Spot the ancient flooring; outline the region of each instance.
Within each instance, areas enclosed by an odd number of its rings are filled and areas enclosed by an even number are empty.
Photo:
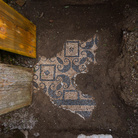
[[[39,61],[36,65],[35,67],[34,82],[34,92],[36,92],[41,88],[42,88],[44,93],[49,96],[52,103],[60,108],[62,108],[70,111],[77,114],[84,119],[90,117],[94,108],[96,105],[94,98],[86,94],[85,94],[76,88],[75,79],[77,75],[77,74],[89,72],[88,71],[87,65],[91,63],[91,62],[96,63],[95,55],[96,55],[95,51],[97,48],[98,38],[95,34],[95,36],[91,38],[85,42],[82,42],[78,40],[69,40],[65,42],[63,46],[63,50],[54,57],[50,59],[46,59],[45,57],[39,57]]]

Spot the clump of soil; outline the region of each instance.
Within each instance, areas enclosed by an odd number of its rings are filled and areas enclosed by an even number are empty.
[[[137,124],[138,108],[138,87],[137,83],[138,79],[138,52],[137,54],[138,48],[138,33],[137,29],[138,21],[136,17],[137,11],[136,9],[131,9],[130,14],[128,17],[126,21],[124,22],[122,38],[121,46],[120,51],[120,56],[116,59],[114,67],[109,69],[109,73],[111,80],[113,83],[116,93],[122,102],[126,104],[127,105],[127,109],[132,111],[129,114],[127,121],[129,125],[129,134],[133,135],[132,137],[137,137],[137,132],[138,128]]]
[[[122,53],[120,57],[117,60],[115,67],[115,72],[113,72],[117,75],[115,75],[110,72],[110,77],[111,75],[113,81],[116,86],[116,88],[120,96],[125,102],[127,104],[134,107],[138,107],[138,89],[137,82],[138,78],[137,74],[138,72],[138,68],[137,63],[138,65],[137,58],[138,58],[137,51],[138,47],[137,46],[137,39],[138,35],[137,31],[129,32],[124,31],[123,37],[122,48]]]
[[[132,10],[131,11],[131,16],[128,17],[124,25],[123,30],[124,28],[123,35],[121,49],[121,54],[117,59],[116,63],[114,70],[116,72],[109,71],[111,77],[114,83],[118,93],[120,96],[124,101],[127,104],[134,107],[138,107],[138,88],[137,84],[138,78],[137,74],[138,72],[138,53],[137,55],[138,47],[138,33],[137,29],[138,21],[136,17],[137,11],[138,10]],[[132,12],[132,11],[133,11],[133,15]],[[115,74],[117,75],[114,75]]]
[[[33,129],[36,123],[37,123],[37,119],[33,117],[35,116],[32,114],[31,114],[23,108],[23,109],[18,111],[18,113],[15,112],[15,113],[5,115],[4,120],[5,118],[5,122],[3,124],[4,127],[7,128],[9,127],[10,130],[17,129],[23,130],[27,129],[29,130]]]
[[[35,59],[33,59],[26,57],[16,54],[1,50],[0,51],[0,63],[2,63],[16,65],[24,67],[32,68],[33,67],[35,63]]]

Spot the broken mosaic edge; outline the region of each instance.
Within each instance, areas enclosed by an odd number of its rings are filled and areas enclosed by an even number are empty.
[[[89,47],[93,47],[93,45],[95,46],[93,50],[92,51],[94,56],[93,59],[94,57],[93,62],[94,64],[97,63],[95,57],[96,54],[95,51],[98,47],[97,48],[98,37],[96,36],[92,37],[94,38],[87,40],[89,41],[83,42],[76,40],[71,40],[66,42],[70,43],[74,43],[81,42],[81,43],[86,49],[89,49]],[[74,111],[67,108],[62,107],[62,105],[55,104],[54,100],[49,96],[51,95],[48,95],[50,99],[51,102],[56,106],[65,110],[67,110],[78,115],[85,120],[86,117],[82,115],[79,113],[76,112],[78,111]],[[77,75],[82,73],[86,73],[89,71],[87,70],[83,71],[79,72],[81,73],[76,73],[74,76],[75,80],[74,78],[75,91],[77,91],[79,90],[76,90],[77,84],[75,83],[76,77]],[[93,106],[92,112],[91,110],[90,113],[88,116],[90,117],[94,108],[95,108],[95,105],[91,105]],[[87,68],[87,64],[89,64],[93,61],[89,61],[89,59],[87,63],[86,61],[85,67]],[[46,62],[47,59],[45,58],[47,57],[40,57],[40,61],[42,58],[44,59],[42,60]],[[65,51],[65,46],[63,46],[63,50],[62,51],[57,54],[57,55],[59,54],[61,56],[61,55],[60,53],[63,53],[61,52]],[[79,93],[86,96],[86,94],[83,94],[80,90]],[[54,58],[59,57],[57,56],[50,59],[50,60]],[[74,49],[74,46],[71,48]],[[84,42],[86,45],[84,46]],[[95,40],[97,41],[92,41]],[[88,42],[88,46],[87,44]],[[79,45],[78,46],[79,48]],[[65,54],[64,55],[65,57]]]

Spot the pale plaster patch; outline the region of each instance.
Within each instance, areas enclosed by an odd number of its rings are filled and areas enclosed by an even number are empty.
[[[46,59],[44,56],[40,57],[39,56],[39,61],[36,65],[35,67],[34,80],[34,92],[36,92],[41,88],[42,88],[44,93],[50,97],[51,102],[59,107],[77,114],[84,119],[90,116],[93,110],[96,105],[94,98],[76,89],[76,85],[75,80],[77,75],[81,73],[87,73],[88,71],[87,65],[91,63],[92,61],[95,65],[96,61],[95,57],[96,53],[95,52],[98,47],[97,46],[98,40],[97,36],[94,36],[94,37],[90,39],[85,42],[82,42],[78,40],[67,40],[63,47],[63,50],[54,57],[50,59]]]
[[[76,138],[113,138],[112,135],[107,135],[109,134],[103,135],[105,134],[96,135],[92,135],[88,136],[81,134]]]

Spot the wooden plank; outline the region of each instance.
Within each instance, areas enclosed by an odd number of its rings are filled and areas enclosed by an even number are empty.
[[[36,58],[36,26],[27,19],[20,14],[4,2],[1,0],[0,1],[0,49],[15,53],[19,54],[33,58]]]
[[[16,66],[11,65],[3,64],[0,63],[0,115],[4,114],[17,109],[31,104],[32,98],[32,81],[33,75],[32,70],[27,68]]]

